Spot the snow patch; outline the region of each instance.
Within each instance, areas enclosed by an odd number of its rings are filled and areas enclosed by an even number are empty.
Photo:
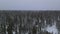
[[[48,25],[45,27],[40,29],[44,32],[45,31],[46,31],[50,32],[48,33],[58,34],[58,30],[56,26],[56,20],[53,24],[52,22],[52,26]]]
[[[12,33],[15,34],[15,32]]]
[[[49,25],[46,29],[46,31],[47,31],[54,34],[58,34],[58,31],[55,25],[51,26],[50,28]]]
[[[49,24],[46,28],[46,32],[47,31],[54,34],[58,34],[58,31],[56,27],[56,23],[53,23],[55,24],[50,27]]]

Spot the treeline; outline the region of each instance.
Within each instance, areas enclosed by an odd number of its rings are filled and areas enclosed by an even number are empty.
[[[55,10],[54,12],[51,11],[51,12],[48,12],[48,11],[39,11],[37,12],[37,11],[34,12],[34,11],[32,11],[31,12],[30,11],[28,12],[28,11],[26,11],[25,12],[23,11],[23,12],[22,11],[19,11],[17,12],[17,11],[14,12],[14,11],[8,12],[6,11],[4,12],[4,11],[3,12],[0,12],[0,34],[6,34],[6,32],[8,32],[8,34],[13,34],[13,32],[15,32],[15,34],[22,34],[23,33],[23,34],[26,34],[28,32],[28,34],[52,34],[46,31],[45,32],[42,31],[41,28],[43,28],[46,27],[49,23],[52,26],[52,23],[54,23],[54,21],[57,21],[57,25],[56,25],[59,31],[59,25],[60,25],[59,22],[60,22],[59,18],[60,19],[60,12],[58,11],[57,13]],[[46,21],[46,22],[45,22]],[[58,24],[59,24],[59,25]]]

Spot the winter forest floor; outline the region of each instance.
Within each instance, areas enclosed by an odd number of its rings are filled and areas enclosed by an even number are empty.
[[[60,34],[60,11],[25,11],[27,10],[23,11],[18,11],[14,10],[16,11],[11,10],[13,11],[7,10],[2,10],[4,11],[0,11],[0,34]]]

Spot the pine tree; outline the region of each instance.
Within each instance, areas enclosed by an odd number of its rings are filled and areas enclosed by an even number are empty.
[[[19,30],[19,34],[21,34],[22,24],[22,19],[20,15],[19,17],[20,21]]]
[[[32,34],[36,34],[37,29],[35,28],[37,27],[33,26],[32,33]]]
[[[16,33],[15,34],[19,33],[17,31],[17,16],[14,17],[14,23],[16,24],[15,28],[16,27],[15,31]]]
[[[13,34],[12,31],[13,27],[12,29],[13,24],[11,16],[7,16],[7,20],[5,21],[7,21],[9,25],[7,29],[8,33],[9,34]]]

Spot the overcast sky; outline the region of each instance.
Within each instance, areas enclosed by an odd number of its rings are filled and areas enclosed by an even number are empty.
[[[60,0],[0,0],[0,10],[60,10]]]

